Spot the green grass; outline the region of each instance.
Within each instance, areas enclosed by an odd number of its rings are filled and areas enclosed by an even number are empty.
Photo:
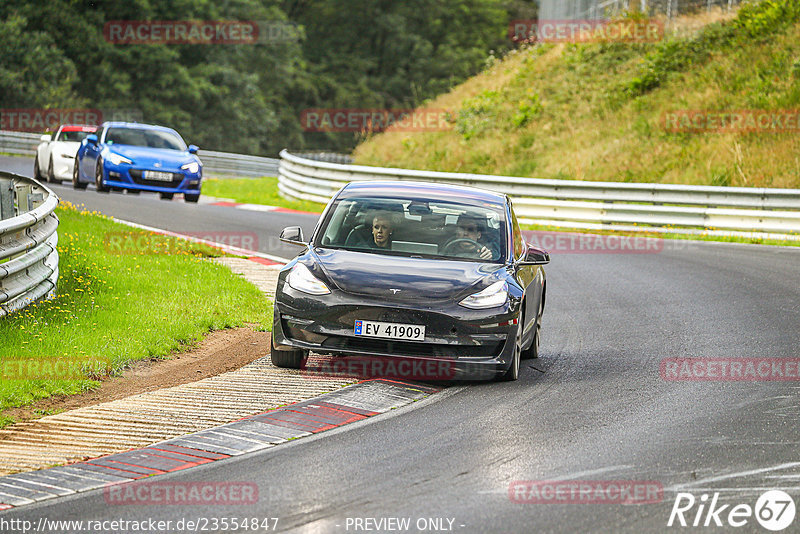
[[[663,122],[667,113],[685,110],[724,112],[743,110],[779,111],[800,109],[800,4],[795,0],[774,0],[746,5],[733,15],[717,11],[677,21],[677,31],[658,43],[624,43],[544,44],[514,51],[482,73],[424,106],[431,109],[451,110],[451,130],[420,132],[389,131],[372,137],[357,147],[354,155],[357,164],[457,172],[581,180],[668,183],[768,187],[800,187],[800,138],[795,131],[779,133],[766,130],[752,133],[671,133]]]
[[[261,178],[231,179],[206,179],[203,183],[203,194],[215,197],[232,199],[237,202],[277,206],[295,210],[321,213],[325,205],[309,201],[293,201],[283,198],[278,191],[278,177],[263,177]]]
[[[59,234],[60,275],[56,299],[37,303],[0,320],[0,428],[11,421],[1,413],[7,408],[21,406],[52,395],[80,393],[98,386],[96,379],[119,371],[132,361],[162,357],[194,346],[209,331],[253,324],[265,329],[271,327],[272,304],[258,289],[225,267],[206,258],[221,255],[217,249],[130,228],[97,213],[82,212],[67,203],[56,209],[60,219]],[[82,362],[85,372],[68,379],[22,379],[4,374],[2,365],[26,359],[41,364],[67,360]]]

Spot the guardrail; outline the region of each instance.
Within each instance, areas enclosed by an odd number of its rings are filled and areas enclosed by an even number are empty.
[[[474,186],[507,194],[513,198],[516,212],[522,223],[590,229],[614,229],[696,234],[700,233],[800,239],[800,190],[794,189],[699,186],[663,184],[557,180],[440,172],[336,164],[302,158],[285,150],[280,153],[279,191],[285,197],[326,203],[339,188],[352,181],[397,180],[428,181]]]
[[[32,179],[0,171],[0,317],[20,309],[37,300],[50,297],[55,293],[58,277],[57,227],[58,219],[54,212],[59,200],[51,190]]]
[[[205,150],[201,150],[199,156],[203,163],[203,170],[204,176],[211,176],[223,178],[230,177],[260,177],[267,176],[274,177],[278,175],[279,159],[271,158]]]
[[[318,161],[341,164],[353,164],[353,159],[350,155],[338,153],[321,151],[309,151],[307,152],[294,152],[293,155],[302,158]]]
[[[0,130],[0,152],[15,154],[23,154],[33,156],[40,141],[41,134],[37,134],[21,132],[9,131]]]
[[[279,162],[278,158],[271,158],[206,150],[201,150],[199,155],[204,165],[204,176],[225,178],[234,177],[248,177],[277,176]],[[34,156],[42,134],[7,131],[0,131],[0,152]]]

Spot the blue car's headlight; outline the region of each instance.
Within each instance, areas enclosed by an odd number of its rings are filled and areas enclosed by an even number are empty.
[[[114,165],[129,164],[133,161],[118,154],[113,153],[109,153],[106,159]]]
[[[181,166],[181,169],[186,170],[191,174],[196,174],[199,170],[199,164],[196,162],[191,162]]]
[[[508,298],[508,284],[504,281],[498,281],[479,292],[469,296],[462,300],[459,304],[470,309],[483,309],[496,307],[504,305]]]

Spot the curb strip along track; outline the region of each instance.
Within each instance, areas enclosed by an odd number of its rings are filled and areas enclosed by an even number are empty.
[[[415,384],[382,379],[369,380],[298,403],[241,419],[224,425],[190,434],[142,448],[60,467],[0,477],[0,511],[58,497],[134,481],[269,448],[294,439],[304,437],[368,418],[407,405],[441,391],[437,388]]]

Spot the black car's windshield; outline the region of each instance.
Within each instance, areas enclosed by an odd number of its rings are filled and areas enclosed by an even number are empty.
[[[138,128],[131,128],[113,127],[108,130],[104,143],[110,144],[139,146],[144,147],[178,150],[182,151],[186,150],[186,146],[182,139],[176,134],[172,132],[161,130]]]
[[[318,234],[316,245],[329,248],[338,248],[394,255],[431,257],[472,261],[501,262],[506,258],[505,215],[501,205],[469,205],[446,201],[416,200],[384,197],[374,198],[349,198],[337,201],[329,212]]]

